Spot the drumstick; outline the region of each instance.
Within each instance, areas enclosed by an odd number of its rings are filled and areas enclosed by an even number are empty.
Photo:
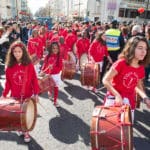
[[[38,103],[41,107],[42,108],[44,109],[46,113],[49,113],[45,107],[38,101]]]

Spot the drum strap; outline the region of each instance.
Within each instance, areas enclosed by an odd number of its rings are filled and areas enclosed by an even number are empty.
[[[44,73],[49,69],[51,65],[47,65],[49,66],[45,68],[42,72]]]

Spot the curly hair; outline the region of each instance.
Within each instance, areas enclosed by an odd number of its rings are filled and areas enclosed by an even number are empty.
[[[14,56],[13,51],[16,47],[20,47],[22,49],[23,53],[21,60],[21,64],[25,65],[25,66],[31,63],[31,59],[26,49],[26,46],[22,43],[24,42],[18,41],[16,41],[11,44],[6,57],[6,63],[5,61],[6,66],[11,67],[16,64],[17,64],[17,61],[15,57]]]
[[[119,56],[118,55],[119,60],[120,58],[124,58],[126,60],[127,64],[128,64],[130,65],[132,61],[135,56],[135,50],[139,42],[142,41],[146,43],[147,47],[147,53],[144,59],[139,61],[140,66],[141,65],[145,65],[145,66],[149,64],[150,60],[149,57],[150,59],[150,48],[147,41],[145,37],[141,36],[135,36],[131,38],[130,38],[126,44],[123,50]]]

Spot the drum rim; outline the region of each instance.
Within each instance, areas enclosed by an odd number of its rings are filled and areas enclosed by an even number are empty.
[[[22,103],[24,104],[21,104],[21,111],[23,112],[20,117],[21,121],[21,125],[22,131],[31,131],[34,127],[36,122],[37,116],[36,117],[37,111],[37,106],[35,100],[32,98],[29,98],[25,99],[26,100]],[[26,115],[24,112],[26,111],[29,104],[28,101],[32,101],[32,102],[34,106],[34,112],[35,116],[33,120],[33,122],[30,128],[28,128],[26,122],[27,124]]]
[[[95,127],[96,125],[95,126],[97,119],[99,122],[100,115],[100,111],[101,113],[104,108],[105,110],[113,108],[118,110],[119,107],[111,106],[112,107],[97,106],[93,109],[96,110],[94,109],[99,109],[99,111],[98,115],[94,116],[92,116],[91,126],[90,131],[91,147],[93,148],[97,148],[96,142],[95,138],[96,140],[96,136],[98,136],[98,134],[94,134],[92,133],[96,131]],[[128,136],[127,138],[128,144],[127,143],[129,150],[132,150],[133,146],[133,130],[132,125],[133,124],[129,125],[124,125],[125,128],[128,128]],[[127,106],[124,108],[122,109],[126,109],[125,114],[125,122],[128,121],[126,122],[130,121],[132,123],[131,116],[130,108],[131,107]],[[127,115],[129,115],[128,117],[130,118],[126,119]],[[99,144],[98,142],[98,145],[99,146],[102,146],[100,145]],[[100,147],[98,147],[99,150]]]

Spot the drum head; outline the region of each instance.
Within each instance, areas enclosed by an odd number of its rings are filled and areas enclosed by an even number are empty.
[[[88,55],[85,53],[81,55],[80,60],[80,67],[81,67],[86,64],[88,63]]]
[[[21,120],[22,122],[22,127],[23,129],[21,130],[31,131],[34,127],[36,121],[37,111],[36,104],[35,100],[31,99],[29,99],[25,101],[23,105],[23,112],[24,112]]]

